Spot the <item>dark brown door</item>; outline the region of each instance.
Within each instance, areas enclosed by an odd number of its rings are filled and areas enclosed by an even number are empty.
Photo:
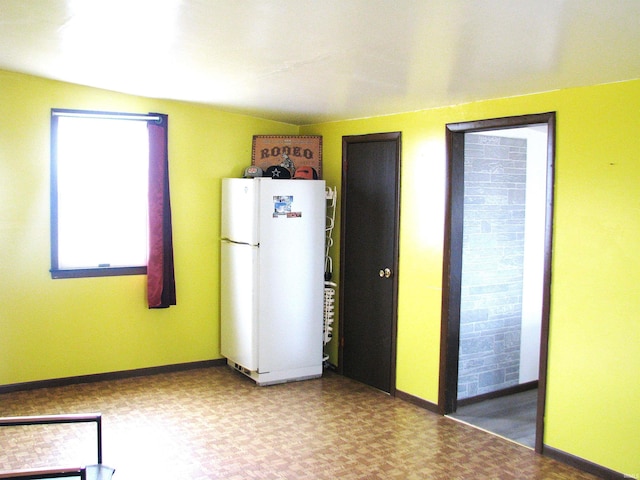
[[[340,313],[340,370],[344,375],[389,393],[395,394],[395,361],[396,339],[399,192],[400,132],[393,133],[343,137],[343,164],[341,238]]]

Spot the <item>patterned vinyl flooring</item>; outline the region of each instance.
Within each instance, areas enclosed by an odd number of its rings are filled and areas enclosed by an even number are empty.
[[[0,416],[101,412],[103,416],[103,447],[104,463],[116,469],[114,480],[297,479],[591,479],[595,477],[535,453],[529,449],[448,418],[440,416],[331,372],[320,379],[262,387],[226,367],[213,367],[167,374],[0,394]],[[95,427],[90,424],[0,428],[0,470],[41,466],[90,464],[96,462]]]

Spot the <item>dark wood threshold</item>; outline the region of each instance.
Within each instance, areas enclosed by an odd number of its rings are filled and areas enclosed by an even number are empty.
[[[153,367],[122,371],[53,379],[4,385],[0,386],[0,394],[44,388],[49,388],[104,381],[117,380],[135,377],[145,376],[175,372],[226,365],[226,358],[201,361]]]
[[[441,414],[438,405],[423,399],[399,390],[395,390],[395,397],[413,404],[432,412],[437,414]]]
[[[487,400],[497,398],[514,394],[538,388],[538,380],[521,384],[520,384],[500,390],[479,395],[459,400],[457,400],[457,407],[460,407],[477,403]]]
[[[590,474],[606,480],[616,480],[633,479],[637,478],[637,473],[627,474],[620,473],[576,456],[549,446],[547,445],[543,445],[543,455],[566,464]]]

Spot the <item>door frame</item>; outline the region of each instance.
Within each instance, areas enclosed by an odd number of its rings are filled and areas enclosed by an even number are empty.
[[[460,313],[462,258],[462,237],[464,181],[464,133],[529,126],[539,124],[547,124],[548,130],[547,140],[546,191],[544,246],[544,262],[540,351],[536,428],[535,451],[541,454],[543,449],[544,417],[546,394],[550,304],[554,183],[555,145],[555,112],[446,124],[446,150],[447,162],[446,185],[445,224],[443,262],[443,282],[438,410],[444,415],[454,412],[457,407],[458,362],[460,337]]]
[[[396,146],[395,157],[395,178],[396,192],[394,209],[393,250],[392,269],[393,273],[391,277],[392,285],[392,308],[391,331],[390,388],[389,395],[396,396],[396,362],[397,340],[398,298],[399,238],[400,214],[400,174],[401,152],[401,132],[389,132],[387,133],[379,133],[359,135],[343,136],[342,143],[342,154],[341,211],[340,246],[340,279],[344,278],[344,271],[345,261],[344,254],[345,236],[348,230],[346,223],[346,207],[348,199],[347,184],[348,167],[347,162],[347,152],[349,144],[359,143],[382,142],[394,141]],[[339,322],[338,373],[343,374],[344,342],[344,285],[341,280],[339,288]]]

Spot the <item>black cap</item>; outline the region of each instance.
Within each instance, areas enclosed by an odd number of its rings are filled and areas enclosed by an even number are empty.
[[[264,176],[269,177],[273,179],[291,179],[291,172],[287,169],[281,166],[277,165],[269,166],[266,171]]]

